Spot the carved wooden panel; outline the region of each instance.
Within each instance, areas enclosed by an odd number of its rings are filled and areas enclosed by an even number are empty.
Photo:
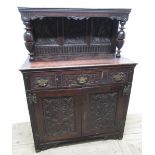
[[[86,44],[89,42],[85,39],[90,39],[91,36],[91,41],[93,44],[98,43],[96,44],[102,43],[111,44],[111,40],[113,27],[113,21],[112,19],[101,17],[103,18],[76,18],[68,17],[64,18],[62,17],[56,18],[57,17],[48,18],[50,17],[46,17],[42,18],[38,18],[34,20],[31,20],[31,24],[33,29],[33,32],[36,42],[37,45],[51,45],[49,44],[57,45],[60,43],[58,38],[61,38],[62,44]]]
[[[53,137],[63,136],[70,133],[75,131],[75,121],[76,117],[74,109],[75,109],[74,105],[74,101],[73,97],[52,97],[48,98],[43,98],[41,101],[43,105],[44,120],[45,122],[46,134]]]
[[[50,38],[50,43],[55,44],[56,44],[57,34],[57,19],[56,17],[50,18],[46,18],[48,17],[42,19],[38,19],[40,18],[33,20],[31,20],[31,21],[33,28],[34,35],[38,43],[39,42],[40,44],[44,44],[46,43],[46,44],[49,42],[43,42],[48,40],[46,40],[46,38]]]
[[[117,82],[115,83],[122,82],[120,83],[128,81],[128,72],[126,71],[117,71],[119,72],[114,71],[116,72],[111,72],[109,75],[109,80],[113,81],[111,82]]]
[[[91,21],[91,30],[92,40],[91,40],[93,44],[98,43],[106,43],[110,42],[110,40],[112,37],[112,32],[113,28],[112,27],[113,21],[111,19],[107,18],[92,18]]]
[[[86,86],[93,85],[101,83],[102,77],[102,72],[86,73],[79,73],[79,75],[77,71],[77,73],[75,72],[74,74],[68,73],[70,74],[62,74],[61,82],[61,86],[64,87],[71,87]]]
[[[64,28],[63,26],[64,32],[64,44],[83,44],[85,43],[86,33],[86,19],[79,20],[79,19],[76,20],[72,18],[66,18],[62,19],[64,20]]]
[[[115,119],[116,119],[115,116],[116,108],[118,100],[118,94],[117,92],[114,92],[110,93],[101,93],[89,94],[89,102],[86,104],[88,104],[87,123],[88,121],[87,127],[89,130],[93,130],[98,131],[102,130],[106,128],[114,127]]]
[[[42,89],[53,88],[57,88],[56,74],[55,76],[53,73],[53,75],[49,73],[47,76],[46,74],[43,76],[40,75],[31,77],[31,82],[30,80],[31,84],[31,89]]]
[[[83,140],[100,137],[107,139],[111,138],[118,139],[122,138],[123,134],[129,98],[131,90],[133,71],[135,64],[125,59],[116,59],[116,57],[120,57],[120,53],[124,43],[125,36],[124,27],[131,9],[77,9],[61,8],[57,9],[47,8],[19,8],[22,20],[25,26],[25,31],[24,38],[25,44],[30,56],[30,60],[35,62],[26,62],[21,70],[24,76],[25,85],[28,105],[36,151],[38,151],[67,142]],[[51,61],[52,60],[64,60],[62,61]],[[85,62],[81,59],[88,59]],[[73,61],[64,61],[69,59]],[[100,59],[98,63],[97,59]]]
[[[115,53],[113,52],[114,53],[108,52],[112,50],[111,43],[112,42],[108,42],[106,43],[102,43],[102,45],[96,44],[90,46],[86,44],[87,45],[80,45],[80,46],[75,44],[74,46],[70,45],[62,46],[52,46],[51,44],[46,46],[43,46],[37,43],[36,43],[34,47],[35,49],[35,60],[68,60],[80,58],[86,59],[84,58],[92,58],[94,57],[99,58],[110,57],[115,56]],[[46,42],[50,42],[50,40],[48,38]]]
[[[130,12],[130,9],[68,9],[64,9],[42,8],[19,8],[23,22],[26,27],[25,40],[25,44],[27,49],[30,53],[30,60],[37,60],[50,59],[57,60],[58,58],[56,53],[59,52],[59,58],[64,59],[70,59],[77,58],[77,56],[86,57],[86,58],[91,57],[98,55],[103,57],[115,55],[116,47],[118,48],[116,56],[120,58],[120,50],[123,45],[125,36],[124,27],[125,24],[128,19],[128,16]],[[121,27],[118,33],[118,23],[120,23]],[[77,53],[80,51],[79,55]]]
[[[40,89],[61,88],[66,87],[64,88],[77,87],[81,87],[92,86],[97,84],[100,85],[104,84],[121,83],[125,83],[129,81],[129,72],[126,70],[121,69],[117,71],[105,69],[100,69],[102,70],[83,70],[85,71],[79,70],[71,70],[51,72],[44,72],[44,74],[41,73],[43,72],[33,73],[32,74],[30,78],[31,89]]]

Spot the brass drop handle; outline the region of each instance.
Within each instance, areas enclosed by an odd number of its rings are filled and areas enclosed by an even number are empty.
[[[126,77],[125,73],[121,72],[120,72],[116,74],[114,74],[112,78],[117,82],[124,81]]]
[[[79,76],[77,79],[77,83],[79,84],[83,84],[87,83],[88,78],[85,76]]]
[[[37,80],[37,85],[40,87],[46,87],[48,84],[48,80],[46,79],[41,79]]]

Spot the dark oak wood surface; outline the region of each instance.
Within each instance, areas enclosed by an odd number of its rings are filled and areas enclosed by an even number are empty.
[[[22,66],[20,70],[22,71],[27,70],[32,70],[45,69],[49,69],[67,68],[73,68],[84,67],[101,66],[122,66],[131,64],[135,65],[138,64],[126,58],[122,57],[118,59],[118,58],[113,57],[111,58],[94,59],[86,59],[82,60],[82,57],[79,61],[79,59],[75,60],[61,61],[42,61],[30,62],[28,58]]]
[[[116,53],[116,57],[120,57],[121,49],[124,43],[125,35],[124,28],[129,16],[131,9],[84,9],[66,8],[62,9],[58,8],[57,9],[47,8],[18,8],[21,15],[21,18],[25,27],[24,39],[26,48],[29,52],[30,57],[29,59],[30,61],[45,60],[72,60],[75,58],[81,59],[81,57],[87,58],[97,56],[103,58],[106,56],[114,56]]]
[[[32,8],[22,7],[18,7],[19,11],[23,14],[27,15],[28,17],[42,16],[52,16],[56,17],[61,16],[68,16],[72,15],[77,16],[83,16],[92,17],[90,16],[97,17],[104,16],[109,17],[126,16],[124,15],[128,16],[129,12],[130,14],[131,9],[96,9],[76,8]]]
[[[27,98],[28,105],[33,133],[35,146],[37,152],[48,148],[58,146],[64,143],[73,142],[97,138],[110,139],[121,139],[123,136],[125,122],[130,94],[135,63],[125,58],[106,58],[106,59],[66,61],[45,61],[32,62],[26,61],[21,70],[23,74]]]
[[[29,112],[33,134],[34,141],[36,152],[61,145],[65,143],[74,142],[99,138],[106,139],[122,139],[132,84],[134,69],[136,63],[126,58],[120,56],[121,49],[124,43],[125,36],[124,27],[130,13],[131,9],[81,9],[67,8],[63,9],[59,8],[55,9],[47,8],[18,8],[21,14],[22,21],[26,27],[26,31],[24,35],[25,44],[30,56],[27,59],[20,70],[23,75]]]

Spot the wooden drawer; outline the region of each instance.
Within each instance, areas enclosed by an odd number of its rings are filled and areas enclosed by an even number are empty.
[[[83,87],[87,87],[97,85],[107,84],[120,83],[124,83],[128,81],[129,77],[129,75],[128,70],[123,70],[125,69],[120,70],[110,69],[86,69],[82,70],[67,70],[51,72],[50,71],[40,72],[34,72],[30,77],[30,85],[31,89],[44,89],[51,88],[49,89],[56,88],[64,88]]]
[[[54,72],[35,72],[37,73],[32,73],[30,76],[30,88],[33,89],[44,89],[51,88],[49,89],[53,88],[57,88],[57,74]]]
[[[95,85],[101,83],[102,77],[102,71],[94,70],[77,70],[75,71],[67,71],[62,73],[61,76],[61,83],[60,87],[84,87],[92,85]]]
[[[102,69],[100,70],[90,70],[74,71],[75,72],[69,71],[65,72],[62,74],[61,75],[60,80],[61,78],[61,82],[60,87],[85,87],[89,86],[106,84],[117,83],[123,83],[128,81],[128,71],[118,71],[106,69]]]

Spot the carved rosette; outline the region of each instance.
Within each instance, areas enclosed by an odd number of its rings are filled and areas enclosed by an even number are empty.
[[[33,55],[34,56],[33,50],[34,44],[34,39],[32,31],[31,22],[30,24],[30,19],[25,17],[22,18],[24,24],[26,27],[25,28],[26,32],[24,33],[24,37],[26,49],[31,53],[29,53],[30,57],[30,61],[33,61],[34,59]]]
[[[117,49],[116,57],[119,58],[120,56],[120,52],[122,51],[120,51],[123,46],[125,37],[125,35],[124,28],[125,30],[124,26],[126,23],[126,18],[124,18],[124,19],[119,21],[119,24],[122,26],[118,29],[120,29],[118,32],[116,41],[116,45],[118,50]]]
[[[37,102],[37,98],[35,93],[27,93],[27,101],[29,105],[36,104]]]

